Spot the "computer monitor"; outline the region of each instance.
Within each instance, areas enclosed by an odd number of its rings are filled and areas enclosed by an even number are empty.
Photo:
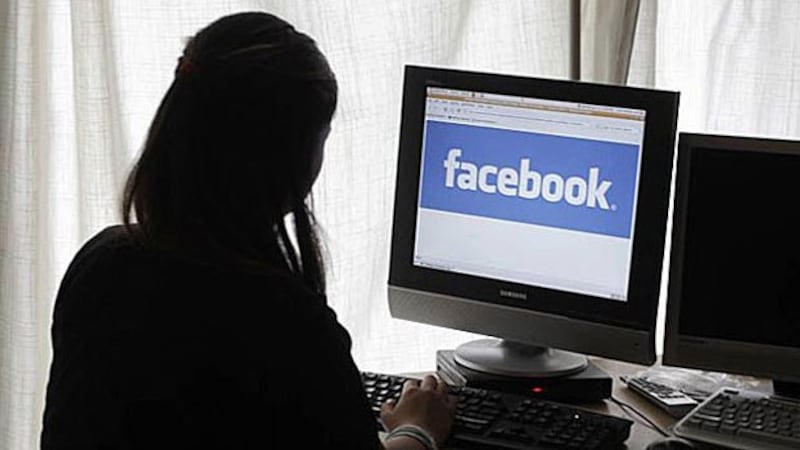
[[[680,133],[665,339],[664,364],[774,378],[780,381],[800,383],[800,208],[796,205],[800,194],[800,142],[795,141]]]
[[[496,374],[518,376],[550,376],[574,373],[586,366],[585,353],[642,363],[655,361],[654,339],[678,105],[678,93],[616,86],[409,66],[405,74],[388,293],[390,310],[393,317],[497,337],[502,340],[478,340],[457,347],[454,360],[468,368]]]

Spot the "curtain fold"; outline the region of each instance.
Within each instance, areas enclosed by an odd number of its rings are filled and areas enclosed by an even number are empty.
[[[639,16],[640,0],[619,0],[610,2],[601,0],[581,0],[581,41],[580,45],[581,53],[581,80],[615,84],[626,84],[637,22]]]

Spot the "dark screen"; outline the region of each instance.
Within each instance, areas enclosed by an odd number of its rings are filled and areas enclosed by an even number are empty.
[[[694,148],[692,152],[686,217],[685,246],[679,325],[680,334],[800,348],[800,155]]]

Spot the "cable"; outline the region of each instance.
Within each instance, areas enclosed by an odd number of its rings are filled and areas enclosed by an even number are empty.
[[[665,437],[669,437],[671,435],[646,416],[635,407],[624,402],[612,396],[610,399],[616,404],[628,415],[633,418],[629,412],[630,411],[636,414],[640,418],[645,421],[644,425],[647,426],[660,434]]]
[[[661,427],[646,416],[635,407],[624,402],[618,399],[612,395],[610,398],[612,402],[618,405],[626,414],[631,415],[626,412],[630,410],[646,422],[645,425],[656,431],[665,437],[669,437],[671,435]]]

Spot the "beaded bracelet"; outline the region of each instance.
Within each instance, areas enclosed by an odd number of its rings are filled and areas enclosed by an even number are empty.
[[[422,444],[426,450],[438,450],[438,449],[434,440],[428,432],[422,428],[415,425],[403,425],[396,428],[387,434],[386,439],[387,441],[397,437],[409,437],[416,440]]]

